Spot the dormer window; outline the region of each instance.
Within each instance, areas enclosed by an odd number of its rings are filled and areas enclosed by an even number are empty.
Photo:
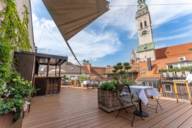
[[[185,61],[186,59],[186,57],[184,55],[183,57],[179,57],[179,61]]]

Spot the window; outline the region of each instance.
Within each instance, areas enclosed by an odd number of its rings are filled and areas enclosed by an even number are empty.
[[[179,57],[179,61],[185,61],[186,59],[184,55],[183,57]]]
[[[140,29],[143,29],[143,25],[141,21],[140,24]]]
[[[174,92],[172,90],[172,85],[170,84],[165,84],[164,86],[165,92],[170,93]]]
[[[168,65],[168,69],[173,69],[173,65]]]
[[[147,21],[144,21],[144,24],[146,28],[147,26]]]
[[[142,35],[146,35],[147,33],[147,31],[145,29],[142,33]]]

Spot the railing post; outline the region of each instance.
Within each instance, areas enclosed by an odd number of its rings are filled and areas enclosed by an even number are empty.
[[[177,103],[180,101],[177,99],[179,99],[178,94],[177,86],[177,82],[176,81],[172,81],[174,82],[174,89],[176,97]]]
[[[189,100],[192,105],[191,91],[190,93],[190,91],[188,81],[185,81],[186,86],[188,95]]]

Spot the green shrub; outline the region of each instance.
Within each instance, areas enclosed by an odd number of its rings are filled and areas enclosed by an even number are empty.
[[[129,85],[128,86],[135,84],[135,82],[131,80],[124,80],[121,82],[125,85]]]
[[[100,87],[102,90],[115,91],[117,87],[117,83],[114,81],[110,82],[106,82],[102,83]]]
[[[87,76],[84,74],[82,74],[82,76],[81,74],[79,78],[80,82],[82,82],[89,79],[88,76]]]
[[[10,90],[11,96],[18,96],[18,95],[22,97],[23,98],[25,98],[30,97],[35,90],[34,87],[33,87],[31,82],[27,81],[22,78],[21,77],[21,76],[16,73],[15,73],[11,75],[11,81],[9,83]]]
[[[10,77],[10,81],[6,82],[2,80],[0,80],[0,116],[9,113],[13,113],[14,115],[14,120],[16,120],[20,117],[21,111],[22,113],[24,103],[26,99],[30,98],[35,89],[33,87],[31,83],[23,79],[22,79],[20,75],[16,73],[12,73]]]
[[[192,70],[192,66],[187,67],[178,68],[166,69],[160,69],[159,71],[160,73],[169,72],[182,72],[187,71],[191,72]]]
[[[19,98],[19,97],[17,98],[10,98],[6,99],[0,98],[0,116],[6,114],[10,113],[14,113],[14,120],[17,120],[20,116],[21,112],[23,108],[24,103],[24,99],[23,98]]]

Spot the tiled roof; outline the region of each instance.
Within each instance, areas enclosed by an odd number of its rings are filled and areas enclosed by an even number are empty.
[[[175,56],[179,56],[188,54],[192,54],[192,43],[189,43],[185,44],[179,45],[168,47],[157,49],[155,51],[157,61],[158,59],[162,59],[169,58]]]
[[[94,67],[90,66],[90,69],[88,65],[84,65],[82,69],[83,69],[84,73],[89,74],[97,74],[102,75],[106,73],[106,67]]]
[[[147,62],[143,62],[135,63],[132,64],[132,71],[136,71],[140,72],[140,76],[139,74],[138,79],[148,78],[155,77],[160,77],[159,74],[158,70],[161,69],[165,69],[167,65],[168,64],[172,63],[176,63],[180,61],[179,58],[181,57],[185,57],[187,61],[192,61],[192,43],[189,43],[187,44],[178,45],[174,46],[168,47],[157,49],[155,50],[156,56],[156,60],[152,62],[152,71],[147,71]]]

